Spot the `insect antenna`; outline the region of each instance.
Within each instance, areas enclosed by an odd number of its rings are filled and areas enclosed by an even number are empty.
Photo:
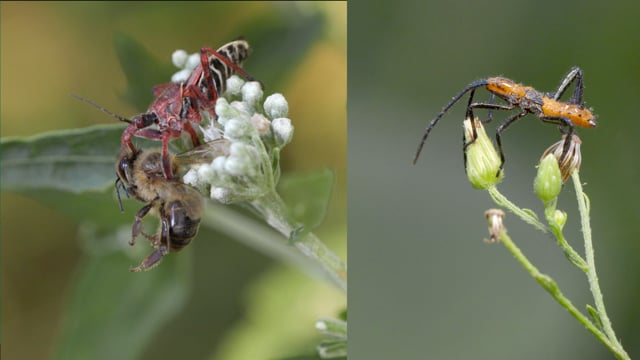
[[[427,138],[432,129],[437,123],[444,114],[456,103],[468,92],[479,87],[486,86],[488,83],[486,79],[482,79],[471,83],[464,88],[461,92],[452,98],[452,99],[442,110],[429,124],[426,128],[420,143],[418,147],[414,158],[413,163],[415,165],[418,159]]]
[[[119,177],[116,177],[115,184],[116,193],[118,201],[119,207],[121,213],[124,212],[123,204],[122,203],[120,191],[123,190],[128,199],[130,197],[129,192],[128,190]]]
[[[69,95],[92,106],[119,120],[130,124],[132,121],[129,119],[123,117],[114,113],[107,109],[91,101],[80,96],[73,94]]]

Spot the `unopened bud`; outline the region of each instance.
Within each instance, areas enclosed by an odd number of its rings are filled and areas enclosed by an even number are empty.
[[[500,168],[501,162],[500,157],[496,151],[491,141],[487,135],[481,122],[477,118],[473,120],[473,125],[471,119],[465,119],[464,124],[465,142],[468,143],[473,139],[473,126],[475,126],[477,138],[466,147],[466,172],[469,180],[474,188],[479,189],[487,189],[499,183],[504,178],[504,173]]]
[[[534,191],[539,198],[546,204],[555,199],[559,194],[562,188],[562,175],[557,160],[553,154],[549,154],[543,158],[538,166],[538,170],[534,182]]]

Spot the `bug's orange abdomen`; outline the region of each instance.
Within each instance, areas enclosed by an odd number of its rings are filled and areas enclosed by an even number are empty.
[[[543,116],[560,117],[569,119],[574,125],[588,128],[595,127],[597,124],[595,120],[595,117],[591,111],[579,105],[560,102],[551,98],[545,97],[542,107]]]
[[[512,97],[514,96],[520,98],[524,97],[530,88],[514,82],[508,79],[500,77],[493,77],[487,79],[486,89],[491,92],[497,95],[501,95],[505,97]]]

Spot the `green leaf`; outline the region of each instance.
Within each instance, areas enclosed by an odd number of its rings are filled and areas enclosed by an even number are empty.
[[[347,322],[342,320],[328,318],[325,318],[317,320],[316,327],[323,335],[338,339],[347,339]]]
[[[93,246],[92,244],[103,245],[108,243],[101,238],[112,232],[115,228],[125,225],[130,228],[137,212],[144,204],[132,198],[122,198],[124,212],[120,212],[113,186],[111,183],[105,192],[87,192],[80,194],[50,190],[38,190],[30,192],[26,195],[70,218],[83,227],[90,226],[95,236],[89,237],[90,242],[83,242],[84,245]],[[156,216],[147,216],[143,223],[150,223],[155,220]]]
[[[169,254],[156,269],[140,273],[129,273],[128,268],[141,260],[134,260],[119,252],[104,256],[89,257],[87,262],[79,268],[73,293],[61,332],[61,336],[55,358],[62,359],[126,360],[131,359],[140,359],[145,348],[151,341],[158,330],[184,307],[191,288],[191,263],[190,250],[186,249],[177,255]]]
[[[150,52],[140,43],[125,33],[116,33],[114,36],[114,46],[116,51],[124,73],[128,83],[127,88],[122,97],[126,101],[133,105],[140,111],[145,111],[154,99],[152,88],[157,85],[170,82],[171,75],[178,70],[171,63],[170,58],[171,54],[167,54],[166,61],[160,61],[152,56]]]
[[[526,208],[524,208],[523,211],[536,220],[538,220],[538,216],[537,215],[533,210]]]
[[[588,303],[586,306],[587,311],[592,319],[594,324],[598,329],[602,330],[603,328],[602,322],[599,314],[597,310],[590,305]]]
[[[124,128],[120,125],[102,125],[87,128],[50,132],[27,138],[5,138],[0,140],[0,183],[2,190],[6,190],[29,193],[34,190],[58,190],[76,193],[101,190],[113,183],[115,176],[115,162],[120,146],[120,137]]]
[[[278,190],[282,198],[289,208],[290,216],[304,225],[296,229],[292,234],[292,242],[303,236],[321,224],[325,217],[332,190],[334,179],[334,172],[328,168],[317,172],[305,174],[290,174],[282,177],[280,181]]]
[[[321,359],[346,359],[347,353],[347,339],[338,339],[336,340],[324,340],[317,346],[317,350],[319,355]]]

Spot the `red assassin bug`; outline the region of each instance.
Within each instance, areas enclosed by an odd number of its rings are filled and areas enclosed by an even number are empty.
[[[559,87],[555,93],[542,93],[531,87],[522,85],[502,77],[492,77],[475,81],[466,86],[460,93],[456,95],[430,123],[426,128],[415,155],[413,162],[415,165],[427,138],[432,129],[445,113],[468,92],[470,92],[466,115],[467,119],[474,119],[473,109],[480,108],[484,109],[511,110],[519,107],[521,111],[507,118],[496,130],[496,139],[500,154],[501,164],[496,177],[503,168],[505,159],[501,142],[501,134],[508,126],[529,113],[536,115],[542,121],[559,125],[561,132],[566,133],[561,159],[565,157],[571,144],[567,139],[571,139],[575,126],[591,128],[596,126],[595,116],[591,110],[584,107],[583,94],[583,74],[581,69],[573,66],[563,79]],[[473,102],[473,97],[475,90],[480,87],[484,87],[491,93],[489,103]],[[576,83],[572,98],[567,103],[559,100],[570,84],[575,81]],[[472,139],[463,145],[463,151],[477,139],[476,127],[472,125],[473,131]],[[493,104],[494,95],[506,101],[507,105]],[[492,119],[492,115],[489,111],[489,118],[482,123],[489,123]]]
[[[154,201],[167,200],[161,198],[176,197],[168,195],[173,187],[173,193],[192,193],[197,191],[184,190],[185,185],[175,178],[169,179],[164,176],[164,167],[160,149],[144,150],[136,148],[132,152],[128,147],[123,146],[116,162],[116,173],[115,188],[120,211],[124,211],[121,198],[120,189],[128,196],[132,195],[140,201],[151,202],[137,214],[134,226],[132,243],[137,235],[142,234],[150,238],[139,229],[141,220],[151,208],[157,205]],[[202,163],[211,163],[215,157],[228,154],[230,141],[222,138],[202,144],[187,151],[176,155],[169,155],[173,174],[179,166]],[[130,120],[122,117],[82,97],[72,94],[70,95],[122,121],[129,122]],[[165,232],[173,227],[178,227],[176,221],[171,221],[167,224],[163,224]],[[157,252],[148,259],[164,255]],[[138,161],[141,153],[145,153],[144,160]],[[193,223],[196,232],[198,223]],[[184,197],[193,198],[192,194]],[[151,153],[155,158],[149,157]]]
[[[250,49],[246,40],[238,39],[220,47],[217,51],[206,47],[201,49],[201,62],[193,71],[187,80],[182,83],[170,83],[158,85],[154,89],[154,94],[157,98],[149,107],[148,111],[130,119],[118,118],[129,124],[123,133],[121,141],[123,147],[128,146],[131,151],[136,152],[131,139],[134,136],[162,141],[162,151],[163,173],[168,180],[172,178],[168,146],[169,141],[180,137],[185,130],[190,136],[194,146],[198,146],[200,142],[196,132],[191,123],[197,123],[201,121],[200,111],[206,111],[215,119],[215,104],[219,94],[224,92],[227,79],[237,71],[250,81],[254,79],[239,66],[248,57]]]

